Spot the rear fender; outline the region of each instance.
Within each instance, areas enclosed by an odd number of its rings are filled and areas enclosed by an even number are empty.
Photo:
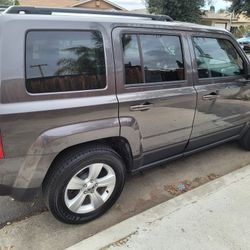
[[[57,155],[62,151],[72,146],[100,139],[103,139],[111,137],[119,136],[119,120],[116,118],[112,118],[108,119],[92,121],[70,125],[65,126],[51,129],[46,131],[40,135],[37,139],[31,146],[28,151],[26,158],[22,164],[14,184],[14,188],[32,188],[40,186],[51,164]]]
[[[120,136],[125,138],[128,142],[131,148],[133,158],[138,158],[142,155],[141,136],[137,122],[132,117],[121,117],[120,121],[116,118],[92,121],[59,127],[48,130],[41,134],[29,149],[27,156],[22,164],[14,184],[14,188],[37,188],[41,185],[48,170],[52,162],[59,153],[68,148],[76,145],[97,140]]]

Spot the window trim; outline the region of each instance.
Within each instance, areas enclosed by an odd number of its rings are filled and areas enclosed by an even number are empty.
[[[70,95],[76,93],[101,92],[100,91],[102,92],[107,91],[108,87],[108,74],[107,59],[106,48],[106,44],[103,33],[104,32],[99,29],[50,29],[29,29],[25,31],[24,44],[24,77],[25,93],[29,95],[30,96],[41,96],[62,95]],[[63,91],[49,92],[33,93],[28,91],[27,86],[27,73],[26,69],[27,57],[27,37],[30,32],[100,32],[100,33],[102,37],[104,51],[105,69],[105,73],[106,83],[105,88],[96,89],[82,90]]]
[[[206,34],[202,33],[198,35],[196,34],[192,34],[190,35],[191,43],[193,51],[194,58],[195,72],[197,78],[199,82],[204,82],[213,80],[214,81],[220,81],[231,79],[236,79],[241,78],[247,75],[246,70],[247,72],[247,67],[245,58],[243,57],[242,53],[239,49],[238,46],[235,46],[235,42],[230,36],[221,34]],[[194,43],[194,39],[195,37],[198,38],[204,38],[217,39],[221,39],[226,40],[232,44],[233,48],[234,48],[241,59],[243,63],[244,71],[244,73],[239,75],[227,76],[217,77],[199,78],[198,69],[197,60]]]
[[[145,72],[144,67],[144,60],[142,50],[141,42],[141,38],[139,34],[134,35],[137,37],[138,48],[139,52],[140,59],[142,71],[142,74],[143,84],[147,83],[146,82]],[[124,66],[124,80],[126,80],[125,64],[123,62]],[[127,81],[124,81],[125,86],[126,85],[133,85],[131,84],[126,84],[125,82]],[[124,58],[125,57],[121,58],[124,59]],[[142,83],[138,83],[141,84],[142,84]]]
[[[157,86],[162,86],[170,88],[175,88],[179,87],[183,84],[183,87],[188,87],[187,85],[188,81],[187,66],[184,53],[184,47],[183,34],[179,33],[170,33],[171,31],[170,30],[164,31],[157,30],[157,32],[154,32],[154,30],[148,30],[150,29],[144,30],[130,30],[132,29],[125,30],[125,29],[120,31],[120,44],[122,44],[122,39],[123,35],[134,35],[138,37],[140,42],[140,37],[142,35],[154,35],[171,36],[178,37],[180,42],[182,55],[183,59],[184,69],[184,73],[185,79],[183,80],[170,81],[156,82],[146,83],[145,80],[144,59],[143,61],[141,43],[138,44],[139,52],[141,58],[142,55],[141,62],[141,66],[143,71],[143,75],[144,83],[128,84],[126,84],[126,76],[124,60],[123,55],[123,49],[120,45],[122,58],[121,59],[123,67],[123,80],[122,82],[125,89],[129,89],[145,87],[147,88]]]

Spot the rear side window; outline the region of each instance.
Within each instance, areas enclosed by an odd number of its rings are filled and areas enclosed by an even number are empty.
[[[85,90],[102,89],[106,87],[106,74],[104,50],[103,41],[101,33],[97,31],[31,31],[27,34],[26,41],[26,87],[29,93],[38,93],[57,92]]]
[[[194,37],[193,40],[198,70],[199,78],[207,78],[218,77],[235,76],[244,74],[244,70],[243,61],[231,42],[225,39],[215,38],[198,37]]]
[[[149,83],[162,82],[179,81],[185,79],[183,57],[181,44],[180,37],[176,36],[160,35],[145,35],[125,34],[122,39],[123,47],[123,52],[125,72],[125,83],[128,84]]]

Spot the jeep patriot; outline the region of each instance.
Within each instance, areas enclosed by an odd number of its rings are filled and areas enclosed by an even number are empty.
[[[173,21],[169,16],[145,15],[129,13],[76,9],[39,8],[20,6],[13,6],[5,10],[0,17],[0,195],[7,195],[22,201],[32,200],[40,189],[49,209],[57,219],[66,223],[78,224],[93,220],[108,210],[115,202],[122,191],[127,174],[164,164],[171,160],[183,157],[228,141],[237,140],[243,148],[250,150],[250,132],[249,128],[250,114],[250,69],[249,62],[244,52],[231,34],[225,30],[212,27]]]

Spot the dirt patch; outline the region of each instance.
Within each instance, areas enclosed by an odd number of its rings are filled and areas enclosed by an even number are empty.
[[[191,181],[189,180],[185,180],[177,184],[165,185],[163,189],[173,196],[177,196],[188,191],[193,189],[210,181],[216,179],[220,177],[221,176],[212,173],[204,177],[197,177]]]
[[[106,246],[100,249],[101,250],[107,250],[112,247],[119,247],[125,245],[129,240],[132,236],[138,234],[138,231],[136,231],[132,233],[121,239]]]

